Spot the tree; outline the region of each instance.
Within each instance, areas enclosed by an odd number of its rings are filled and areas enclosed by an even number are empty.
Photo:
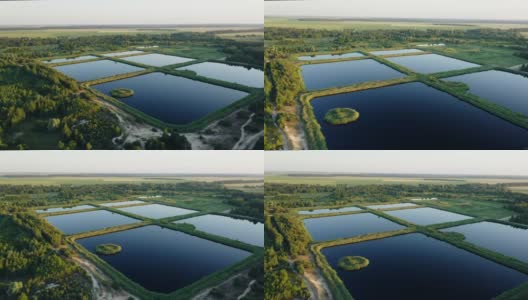
[[[47,128],[51,131],[51,130],[55,130],[55,129],[59,128],[60,124],[61,124],[61,120],[58,118],[53,118],[49,119]]]

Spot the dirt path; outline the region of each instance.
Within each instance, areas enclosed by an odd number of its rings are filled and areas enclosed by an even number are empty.
[[[276,121],[277,113],[274,108],[272,115],[272,119],[275,126],[278,129],[282,136],[283,144],[283,150],[292,150],[292,148],[290,145],[290,141],[288,137],[288,136],[283,129],[279,126],[278,125]]]
[[[99,99],[93,100],[103,106],[107,108],[117,116],[120,126],[122,130],[122,134],[118,137],[113,138],[112,141],[118,148],[122,148],[123,145],[127,143],[132,143],[138,140],[144,148],[145,143],[148,139],[155,138],[162,136],[163,132],[159,129],[154,127],[147,124],[136,122],[134,117],[122,110],[106,102]]]
[[[247,148],[242,147],[246,141],[245,141],[247,133],[245,129],[252,121],[254,116],[255,116],[255,113],[252,113],[249,117],[247,121],[240,127],[241,134],[240,138],[233,147],[233,150],[242,150]]]
[[[235,275],[215,286],[206,289],[202,291],[198,294],[194,296],[191,300],[206,300],[210,298],[208,296],[211,291],[212,290],[219,287],[228,284],[226,285],[231,285],[233,281],[237,278],[241,276],[243,276],[248,272],[246,271],[243,272]]]
[[[250,292],[251,292],[252,285],[253,286],[256,282],[256,280],[252,280],[249,284],[245,291],[239,296],[238,295],[237,300],[241,300],[242,299]]]
[[[309,257],[311,262],[314,267],[311,271],[306,271],[304,274],[304,279],[310,291],[311,295],[311,299],[318,300],[332,300],[333,298],[329,288],[326,283],[326,282],[319,269],[316,266],[312,255],[310,252]]]
[[[136,297],[124,290],[116,290],[101,282],[105,281],[109,282],[110,280],[107,276],[94,265],[87,260],[80,257],[74,257],[73,260],[82,268],[86,271],[92,280],[93,289],[92,292],[94,300],[126,300],[130,298],[137,299]]]

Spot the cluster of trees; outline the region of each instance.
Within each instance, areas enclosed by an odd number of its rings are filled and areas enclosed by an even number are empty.
[[[7,283],[0,287],[0,299],[72,299],[87,300],[91,298],[91,281],[86,272],[69,260],[70,253],[61,242],[61,235],[52,227],[34,215],[19,212],[7,215],[5,211],[0,211],[0,223],[2,230],[0,234],[0,277]]]
[[[520,70],[526,72],[528,72],[528,64],[525,64],[521,66]]]
[[[312,52],[321,50],[320,47],[324,47],[324,49],[343,50],[364,46],[384,48],[393,47],[404,43],[408,43],[428,41],[436,43],[462,44],[473,41],[486,44],[486,40],[497,42],[503,42],[509,45],[517,45],[514,47],[520,47],[526,51],[527,41],[518,30],[514,29],[505,30],[489,28],[480,28],[465,30],[430,29],[424,30],[403,29],[399,30],[394,29],[382,30],[359,30],[351,29],[337,30],[315,29],[306,28],[302,29],[294,28],[278,28],[272,27],[266,29],[265,39],[273,42],[275,48],[279,51],[287,53]],[[323,45],[321,41],[327,41]]]
[[[295,105],[295,97],[304,89],[302,79],[298,67],[290,61],[285,59],[276,59],[270,61],[265,64],[265,84],[264,88],[265,96],[265,150],[276,150],[281,149],[284,141],[277,126],[284,128],[286,122],[294,120],[297,116],[287,113],[279,111],[286,106],[290,106]],[[266,54],[271,58],[275,54]],[[278,114],[277,115],[274,121],[274,114]]]
[[[260,220],[262,220],[264,213],[264,199],[263,194],[255,193],[250,193],[237,190],[225,190],[227,199],[225,202],[235,207],[230,213],[247,216]]]
[[[384,202],[411,197],[431,197],[456,198],[462,195],[469,197],[480,197],[505,202],[518,201],[519,197],[524,197],[520,194],[511,192],[506,185],[500,184],[462,184],[458,185],[450,184],[443,185],[431,184],[408,185],[404,184],[378,185],[322,185],[300,184],[287,184],[273,183],[271,184],[266,184],[266,197],[270,199],[266,203],[267,209],[272,209],[278,211],[294,207],[306,207],[315,206],[321,203],[330,204],[343,204],[349,202],[367,201],[372,202]],[[316,194],[325,195],[316,200],[312,198],[306,198],[302,195],[310,195]]]
[[[308,246],[310,239],[301,222],[293,217],[289,216],[277,215],[279,216],[266,216],[265,223],[265,239],[266,243],[264,268],[265,284],[265,300],[278,300],[298,298],[307,299],[310,297],[309,292],[301,276],[306,267],[312,267],[309,265],[305,266],[299,261],[292,264],[290,261],[295,259],[300,255],[306,255],[308,250]]]
[[[120,128],[114,115],[104,108],[89,102],[87,96],[81,92],[76,82],[60,73],[33,60],[11,55],[0,55],[0,149],[27,149],[23,131],[21,136],[7,132],[16,131],[16,126],[24,122],[33,123],[33,130],[37,130],[57,132],[60,136],[56,149],[112,149],[111,138],[120,134]]]

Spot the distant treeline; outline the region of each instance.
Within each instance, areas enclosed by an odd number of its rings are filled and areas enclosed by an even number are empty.
[[[223,39],[216,36],[216,33],[212,32],[199,33],[197,32],[178,32],[179,33],[147,34],[124,34],[69,37],[31,38],[24,37],[18,38],[5,37],[0,39],[0,52],[18,55],[31,58],[37,58],[50,57],[60,55],[70,55],[93,51],[110,51],[138,45],[149,45],[170,46],[183,43],[194,43],[219,49],[227,55],[226,60],[245,63],[262,66],[264,48],[262,42],[252,42]]]
[[[313,52],[318,50],[316,46],[311,44],[308,40],[320,41],[325,40],[330,40],[329,43],[334,45],[336,49],[349,49],[357,47],[357,44],[365,42],[378,47],[391,47],[396,44],[419,42],[426,40],[437,43],[462,44],[467,43],[468,40],[473,40],[481,43],[487,40],[507,42],[511,45],[516,45],[507,47],[520,51],[518,55],[522,56],[528,53],[528,40],[522,36],[520,31],[516,29],[510,29],[506,30],[490,28],[480,28],[464,30],[431,29],[421,30],[406,29],[374,30],[365,30],[365,31],[350,29],[337,30],[315,29],[282,28],[272,27],[266,29],[265,39],[278,44],[268,48],[272,50],[276,49],[281,52],[293,53],[300,52]]]

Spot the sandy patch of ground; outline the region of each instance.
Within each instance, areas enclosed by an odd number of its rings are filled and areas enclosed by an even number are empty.
[[[235,299],[239,300],[246,296],[251,291],[251,287],[257,282],[249,278],[247,270],[242,273],[235,275],[218,285],[207,289],[198,294],[190,300],[204,300],[227,299]],[[213,290],[220,291],[223,296],[216,296]],[[236,280],[244,284],[243,286],[239,284],[235,284]]]
[[[210,124],[204,129],[197,132],[187,133],[183,134],[190,143],[193,150],[233,149],[236,146],[241,148],[253,146],[259,139],[246,132],[247,127],[253,122],[254,124],[252,114],[246,109],[240,109],[230,114],[223,119],[214,122]]]
[[[111,280],[100,270],[96,266],[86,259],[79,257],[74,257],[73,260],[82,268],[86,271],[92,280],[92,284],[93,288],[92,292],[94,300],[127,300],[131,298],[134,299],[139,299],[134,296],[126,291],[121,289],[117,290],[112,288],[110,284]]]
[[[106,102],[99,99],[94,100],[99,104],[107,108],[116,115],[118,119],[122,132],[122,133],[119,137],[115,137],[112,141],[116,147],[122,149],[123,145],[129,143],[133,143],[137,141],[141,143],[142,147],[144,147],[146,141],[152,138],[157,138],[162,136],[163,132],[158,128],[152,126],[145,123],[137,122],[133,116],[122,110]]]

